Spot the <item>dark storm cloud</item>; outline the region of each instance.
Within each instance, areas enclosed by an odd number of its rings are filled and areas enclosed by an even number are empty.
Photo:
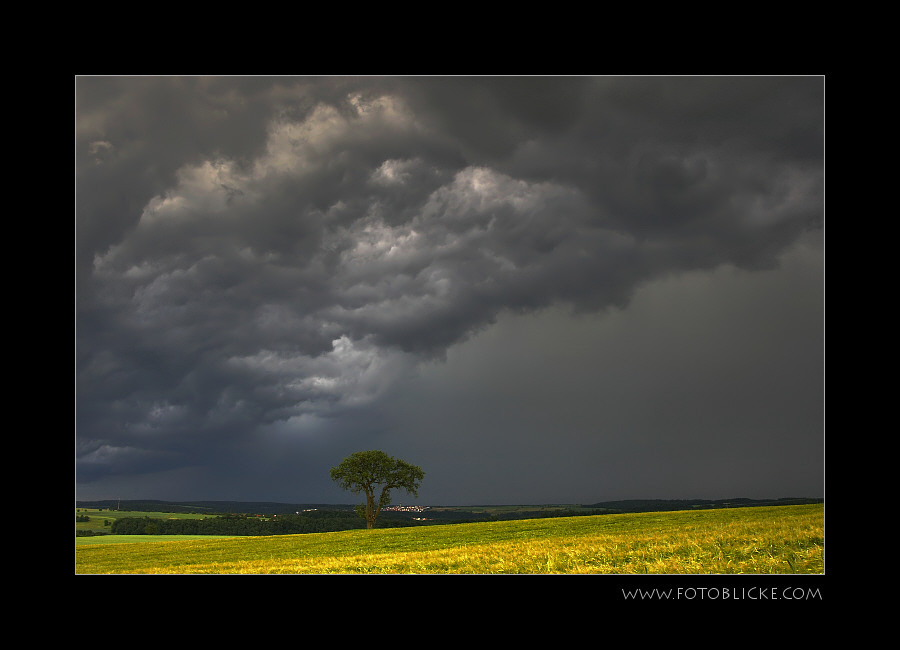
[[[268,431],[304,430],[375,405],[427,359],[443,359],[448,349],[490,326],[504,312],[524,313],[563,304],[588,312],[628,304],[638,287],[671,274],[719,268],[771,269],[802,233],[823,226],[823,80],[818,78],[149,78],[85,77],[76,82],[77,430],[80,481],[108,474],[176,469],[228,454]]]
[[[432,502],[451,492],[462,503],[481,503],[488,495],[497,502],[547,503],[626,498],[730,498],[741,494],[759,499],[794,494],[821,494],[823,479],[823,400],[821,240],[810,233],[784,256],[778,269],[751,273],[724,266],[716,271],[680,274],[648,283],[638,290],[628,308],[574,318],[560,307],[522,316],[502,315],[497,324],[450,351],[445,362],[426,365],[415,382],[405,383],[390,414],[401,441],[393,443],[433,471],[419,496]]]

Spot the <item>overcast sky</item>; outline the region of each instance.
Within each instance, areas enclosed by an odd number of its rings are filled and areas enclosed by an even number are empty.
[[[75,441],[76,499],[267,500],[295,503],[356,503],[360,498],[333,485],[328,470],[352,452],[376,448],[420,466],[426,474],[417,500],[397,492],[394,502],[428,505],[587,503],[613,499],[824,497],[824,79],[820,77],[84,77],[75,78]]]

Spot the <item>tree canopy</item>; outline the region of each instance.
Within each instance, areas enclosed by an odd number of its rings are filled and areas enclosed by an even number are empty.
[[[374,528],[381,509],[391,503],[391,490],[401,489],[415,497],[420,483],[425,475],[422,469],[378,450],[372,450],[353,453],[330,470],[331,478],[345,489],[355,493],[363,492],[366,496],[366,503],[358,508],[359,513],[364,516],[369,529]],[[379,496],[376,502],[376,492]]]

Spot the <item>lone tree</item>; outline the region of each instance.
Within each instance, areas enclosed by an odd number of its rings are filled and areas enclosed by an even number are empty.
[[[419,484],[424,476],[423,470],[416,466],[392,457],[381,451],[373,450],[357,452],[344,459],[338,466],[331,468],[330,473],[332,479],[340,484],[342,488],[355,493],[364,492],[366,496],[365,506],[358,506],[357,511],[366,518],[367,529],[373,529],[382,508],[391,503],[390,490],[401,489],[416,497]],[[377,503],[375,499],[376,492],[381,488]]]

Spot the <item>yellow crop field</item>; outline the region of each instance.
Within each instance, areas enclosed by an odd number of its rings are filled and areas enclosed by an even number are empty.
[[[76,574],[741,574],[824,574],[824,505],[806,505],[567,517],[277,536],[213,538],[146,537],[141,543],[117,543],[114,537],[76,540]]]

